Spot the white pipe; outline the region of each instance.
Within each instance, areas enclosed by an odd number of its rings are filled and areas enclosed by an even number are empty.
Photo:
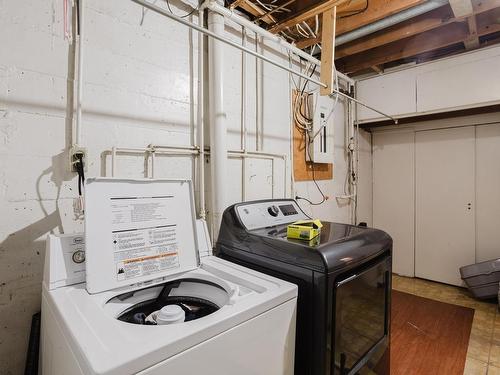
[[[247,151],[247,133],[246,110],[247,86],[246,82],[247,78],[246,58],[246,54],[242,50],[242,67],[241,71],[242,73],[241,106],[241,147],[243,151]],[[246,158],[242,158],[242,201],[246,201]],[[246,48],[247,34],[246,27],[242,26],[242,46]]]
[[[246,113],[247,83],[246,85],[247,77],[246,78],[247,72],[246,55],[242,50],[241,56],[242,60],[241,71],[241,77],[242,81],[241,86],[241,146],[242,150],[247,150],[247,134]],[[245,27],[242,27],[242,46],[246,48],[246,42],[247,36]]]
[[[224,93],[223,89],[224,77],[224,56],[223,51],[224,47],[221,41],[211,38],[209,42],[209,93],[210,132],[211,167],[212,195],[212,218],[213,238],[217,237],[223,212],[226,207],[227,150],[227,141],[226,114],[224,108]],[[224,35],[224,17],[218,13],[210,12],[208,18],[208,27],[211,32],[218,36]]]
[[[263,127],[263,88],[262,79],[263,81],[263,65],[262,60],[256,58],[256,65],[255,67],[256,75],[256,127],[255,132],[256,150],[259,151],[261,150],[261,138],[262,136],[261,131]],[[258,53],[263,53],[261,48],[259,52],[259,46],[262,42],[260,38],[256,32],[255,45],[255,51]]]
[[[114,177],[115,177],[116,169],[116,147],[113,146],[112,149],[111,153],[112,159],[112,163],[111,176]]]
[[[151,158],[151,178],[155,178],[155,153],[156,155],[155,150],[153,150],[150,152]],[[149,172],[146,168],[146,170],[148,173],[149,176]]]
[[[84,40],[84,0],[79,0],[78,14],[79,24],[78,35],[77,42],[78,40],[77,79],[77,87],[76,110],[76,122],[73,137],[73,146],[77,145],[81,145],[82,121],[82,111],[83,89],[83,72],[84,50],[83,46]]]
[[[199,206],[199,215],[201,219],[206,219],[205,191],[205,166],[204,143],[204,120],[203,116],[204,98],[204,87],[203,83],[204,75],[204,36],[202,33],[198,33],[198,75],[197,118],[198,122],[197,126],[198,134],[198,141],[197,141],[199,148],[198,168]],[[198,23],[199,27],[203,27],[204,19],[204,8],[200,7],[198,15]]]
[[[289,72],[321,87],[327,88],[329,86],[302,73],[296,71],[281,63],[267,57],[241,45],[210,30],[208,30],[173,14],[153,4],[143,0],[131,0],[131,1],[166,17],[174,20],[184,25],[194,29],[211,37],[210,42],[215,43],[216,41],[220,41],[240,50],[244,51],[281,69]],[[397,119],[361,102],[334,88],[331,88],[332,94],[329,96],[333,96],[334,94],[342,96],[378,113],[392,120],[397,124]],[[218,14],[213,12],[209,14]],[[209,59],[213,59],[212,55]],[[215,97],[210,99],[215,100]]]
[[[206,0],[203,6],[224,16],[227,19],[229,19],[265,38],[278,44],[287,50],[320,67],[320,61],[304,51],[289,43],[283,38],[276,34],[271,33],[250,21],[238,15],[232,10],[228,9],[223,6],[218,4],[215,0]],[[338,76],[343,80],[349,83],[354,83],[353,79],[342,73],[338,72]]]

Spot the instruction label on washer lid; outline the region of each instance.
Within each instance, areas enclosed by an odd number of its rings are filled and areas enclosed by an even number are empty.
[[[120,281],[132,279],[137,277],[150,275],[179,267],[179,254],[177,232],[177,223],[168,223],[169,217],[169,200],[173,199],[173,196],[154,196],[152,197],[111,197],[110,201],[112,216],[112,231],[113,253],[116,270],[116,279]]]

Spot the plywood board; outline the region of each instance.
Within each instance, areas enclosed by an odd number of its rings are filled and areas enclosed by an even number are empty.
[[[305,136],[301,130],[293,123],[293,161],[294,177],[295,181],[313,181],[313,165],[314,167],[314,178],[317,180],[329,180],[333,179],[333,164],[317,163],[306,162],[306,145]],[[292,100],[295,100],[296,91],[292,92]]]

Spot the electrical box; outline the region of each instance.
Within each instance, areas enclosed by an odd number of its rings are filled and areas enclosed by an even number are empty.
[[[316,92],[313,99],[314,103],[314,112],[312,129],[308,133],[306,155],[307,161],[318,163],[324,163],[333,164],[334,160],[334,112],[332,112],[334,101],[327,96],[321,96]]]

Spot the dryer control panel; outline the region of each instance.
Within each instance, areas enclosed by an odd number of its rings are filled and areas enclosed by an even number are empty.
[[[300,220],[305,220],[309,218],[305,215],[298,205],[294,200],[269,200],[267,201],[263,201],[244,203],[236,207],[240,220],[247,230],[251,230],[285,224],[291,223]]]

